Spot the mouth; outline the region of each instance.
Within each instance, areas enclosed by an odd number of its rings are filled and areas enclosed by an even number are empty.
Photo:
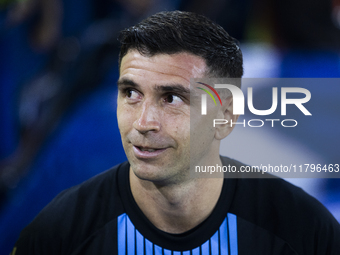
[[[160,150],[158,149],[148,148],[144,147],[136,146],[139,150],[144,151],[153,152],[157,150]]]
[[[156,158],[160,156],[163,152],[165,152],[167,148],[155,148],[139,146],[133,145],[133,149],[134,153],[137,158],[146,159]]]

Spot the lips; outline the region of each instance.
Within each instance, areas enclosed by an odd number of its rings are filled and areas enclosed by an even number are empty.
[[[153,149],[142,147],[138,147],[138,149],[140,149],[142,151],[154,152],[155,151],[159,149]]]
[[[159,157],[168,149],[166,148],[154,148],[141,146],[133,145],[133,150],[136,157],[142,159],[150,159]]]

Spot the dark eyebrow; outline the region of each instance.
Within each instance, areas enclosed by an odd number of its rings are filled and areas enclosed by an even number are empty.
[[[124,78],[117,81],[118,90],[121,87],[128,86],[135,87],[139,87],[139,85],[133,81],[129,79]]]
[[[181,94],[186,95],[190,95],[190,89],[183,86],[184,85],[178,84],[167,84],[163,85],[157,85],[155,88],[156,91],[165,92],[169,93],[169,92]]]
[[[167,84],[163,85],[156,85],[154,89],[158,92],[165,92],[169,93],[169,92],[181,94],[186,95],[190,95],[190,89],[180,84]],[[129,86],[136,88],[140,87],[139,85],[132,80],[124,78],[122,79],[117,81],[118,88],[122,87]]]

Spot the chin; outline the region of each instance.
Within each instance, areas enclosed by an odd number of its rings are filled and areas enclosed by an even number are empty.
[[[149,181],[159,181],[163,179],[164,179],[164,173],[162,173],[162,170],[164,169],[159,169],[161,168],[155,166],[151,166],[147,164],[131,164],[131,168],[133,172],[139,179]]]
[[[163,166],[156,166],[148,165],[150,166],[134,165],[136,166],[131,166],[131,169],[137,178],[141,179],[140,180],[152,182],[158,186],[163,186],[177,184],[184,182],[190,177],[188,177],[188,173],[187,171],[183,171],[173,168],[171,168]]]

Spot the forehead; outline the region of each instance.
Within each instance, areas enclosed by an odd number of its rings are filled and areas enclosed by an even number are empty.
[[[204,59],[189,53],[184,52],[168,55],[170,54],[158,54],[151,57],[141,55],[137,50],[131,50],[122,59],[120,70],[120,78],[126,77],[132,79],[165,79],[174,79],[182,83],[190,83],[190,78],[202,78],[206,72],[207,68]]]

